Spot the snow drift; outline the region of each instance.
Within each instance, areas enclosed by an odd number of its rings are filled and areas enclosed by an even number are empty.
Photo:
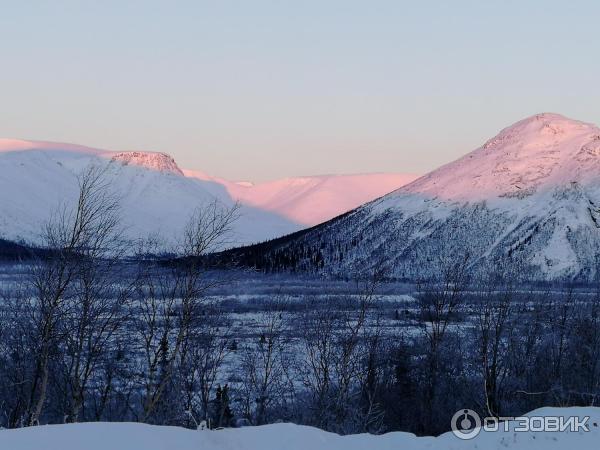
[[[513,423],[508,431],[482,432],[473,440],[460,440],[450,432],[438,437],[416,437],[410,433],[395,432],[377,436],[364,434],[341,436],[310,427],[287,424],[280,424],[214,431],[193,431],[181,428],[128,423],[91,423],[43,426],[0,431],[0,448],[14,450],[195,450],[396,450],[457,450],[461,449],[500,450],[510,449],[515,450],[596,450],[600,437],[600,408],[543,408],[530,413],[537,416],[589,416],[589,432],[515,432]]]

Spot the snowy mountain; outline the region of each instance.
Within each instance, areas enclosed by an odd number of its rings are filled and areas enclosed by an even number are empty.
[[[466,260],[473,272],[488,270],[514,272],[531,279],[591,279],[596,277],[597,257],[600,251],[600,130],[597,126],[569,119],[560,115],[546,113],[533,116],[504,129],[481,147],[401,188],[350,213],[288,239],[283,239],[268,248],[263,259],[256,260],[257,249],[250,249],[246,254],[263,266],[283,266],[303,270],[321,270],[340,275],[362,271],[382,263],[393,277],[413,279],[434,274],[446,261]]]
[[[0,139],[0,239],[38,243],[41,226],[58,206],[71,204],[77,194],[77,175],[91,164],[107,166],[113,192],[122,197],[124,221],[130,237],[157,236],[168,242],[183,229],[192,211],[216,198],[227,206],[239,199],[242,204],[240,218],[235,225],[232,246],[262,241],[296,231],[332,217],[401,186],[414,177],[389,175],[311,177],[254,185],[236,183],[195,172],[180,169],[172,157],[164,153],[146,152],[113,152],[69,144],[7,139]]]
[[[212,178],[218,183],[223,185],[231,197],[236,199],[244,204],[275,213],[304,226],[312,226],[323,222],[388,193],[416,179],[417,175],[407,174],[396,174],[374,173],[372,174],[340,175],[328,175],[287,178],[258,184],[247,182],[230,182],[226,180]],[[183,170],[187,176],[194,177],[205,180],[209,178],[198,172]]]

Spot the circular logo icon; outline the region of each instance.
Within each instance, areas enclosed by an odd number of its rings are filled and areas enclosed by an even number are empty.
[[[463,440],[469,440],[475,438],[480,433],[482,422],[480,416],[475,411],[468,409],[464,409],[456,412],[451,419],[451,428],[454,435]]]

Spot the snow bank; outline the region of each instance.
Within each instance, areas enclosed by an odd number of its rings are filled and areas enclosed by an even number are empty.
[[[529,415],[589,417],[589,432],[482,432],[473,440],[463,441],[449,433],[436,438],[428,437],[417,437],[408,433],[395,432],[380,436],[364,435],[341,436],[309,427],[287,424],[281,424],[216,431],[193,431],[175,427],[167,427],[128,423],[90,423],[70,425],[53,425],[14,430],[0,430],[0,449],[15,450],[221,450],[422,450],[477,449],[481,450],[510,449],[536,450],[547,449],[590,450],[597,449],[600,441],[600,408],[544,408]]]

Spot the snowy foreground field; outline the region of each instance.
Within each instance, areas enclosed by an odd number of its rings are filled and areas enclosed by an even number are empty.
[[[600,441],[600,408],[543,408],[528,414],[534,416],[588,417],[588,432],[514,432],[514,422],[510,426],[511,431],[482,432],[473,440],[460,440],[450,432],[438,437],[417,437],[410,433],[396,432],[375,436],[366,434],[341,436],[309,427],[290,424],[280,424],[214,431],[194,431],[177,427],[155,426],[133,423],[87,423],[71,425],[55,425],[0,431],[0,449],[13,450],[204,450],[389,450],[406,449],[410,450],[475,449],[485,450],[506,449],[521,449],[525,450],[548,449],[590,450],[597,449]]]

